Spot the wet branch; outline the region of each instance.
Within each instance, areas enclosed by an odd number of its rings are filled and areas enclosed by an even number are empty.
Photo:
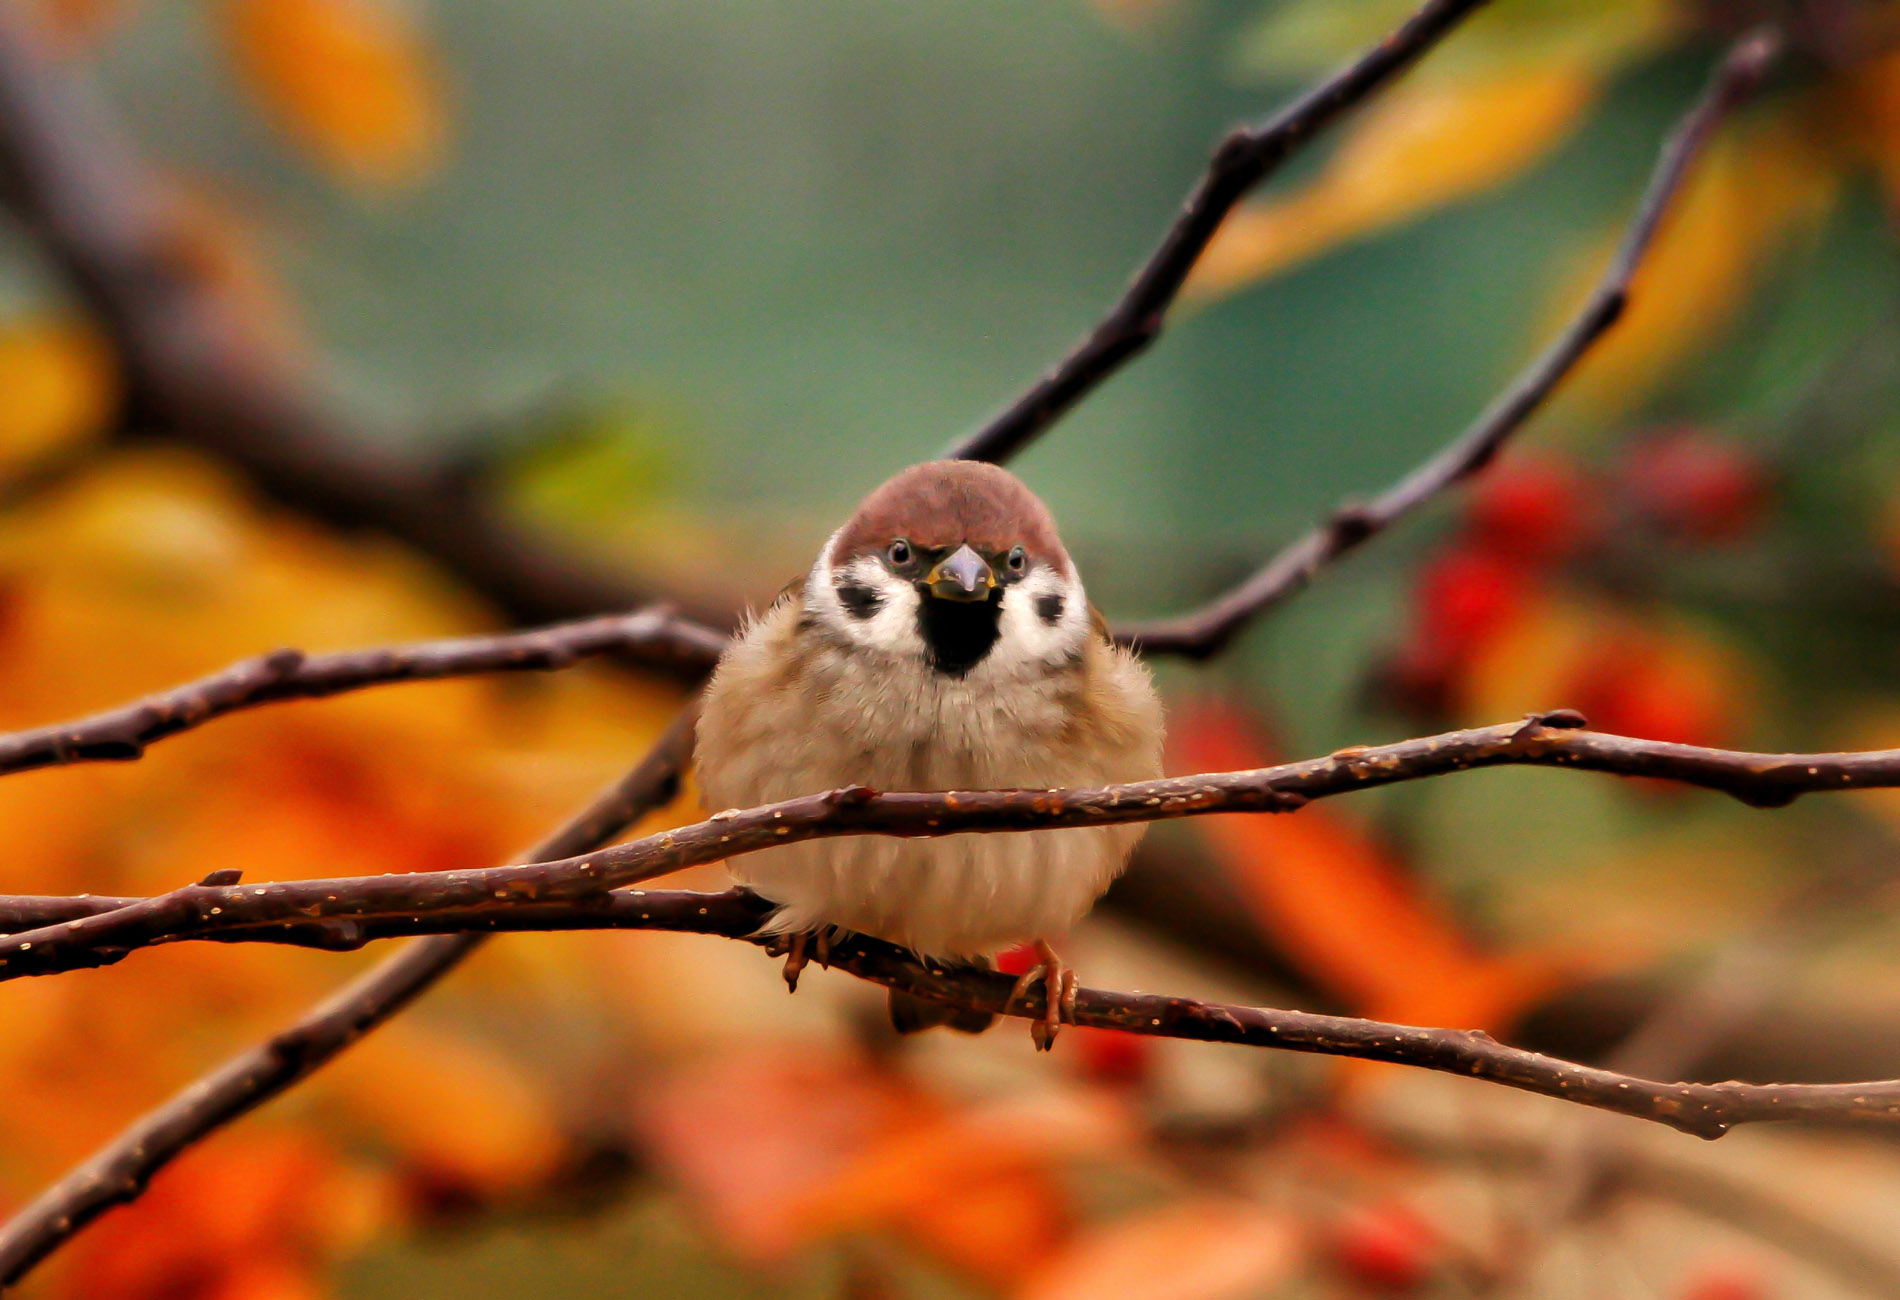
[[[1380,1061],[1468,1077],[1658,1123],[1702,1138],[1716,1138],[1740,1124],[1799,1121],[1900,1124],[1900,1080],[1844,1084],[1668,1083],[1580,1064],[1501,1044],[1481,1032],[1400,1025],[1332,1015],[1212,1003],[1189,998],[1082,989],[1077,1002],[1076,1024],[1139,1034]],[[479,933],[624,929],[700,933],[774,945],[755,933],[773,905],[744,889],[714,893],[621,889],[586,902],[527,902],[496,909],[471,908],[430,914],[375,917],[355,923],[358,942],[472,926]],[[1014,979],[998,972],[920,959],[908,950],[867,936],[849,935],[834,945],[829,964],[866,980],[969,1009],[1030,1017],[1041,1013],[1040,990],[1028,1001],[1006,1006]],[[0,1235],[0,1266],[7,1260],[5,1237]],[[0,911],[17,903],[0,899]]]
[[[180,939],[214,937],[254,926],[326,927],[324,946],[354,947],[364,918],[505,910],[528,903],[605,901],[605,892],[686,868],[804,840],[863,835],[916,837],[1111,825],[1231,812],[1290,812],[1313,800],[1389,784],[1497,766],[1546,766],[1667,780],[1724,792],[1756,807],[1781,807],[1803,793],[1900,787],[1900,750],[1823,754],[1772,754],[1712,749],[1586,731],[1576,713],[1561,711],[1510,723],[1343,750],[1325,757],[1247,771],[1190,775],[1122,785],[1074,789],[879,793],[861,786],[819,793],[746,810],[727,810],[701,822],[593,852],[528,865],[250,884],[214,877],[152,898],[22,931],[0,939],[0,980],[110,964],[139,948]]]

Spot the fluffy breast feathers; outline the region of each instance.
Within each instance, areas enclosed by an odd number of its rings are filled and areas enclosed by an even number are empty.
[[[788,594],[742,632],[722,661],[707,692],[698,734],[698,775],[709,808],[745,807],[854,783],[889,790],[1063,787],[1140,780],[1160,775],[1161,710],[1145,667],[1088,625],[1084,600],[1065,610],[1045,598],[1039,615],[1024,612],[1016,654],[991,654],[962,676],[938,671],[922,658],[878,643],[899,634],[858,613],[836,610],[838,584],[822,559],[802,592]],[[734,875],[781,905],[770,925],[783,933],[837,924],[941,957],[985,954],[1017,942],[1060,935],[1085,913],[1123,866],[1144,827],[1133,825],[1021,833],[976,833],[929,839],[846,837],[762,851],[732,861]],[[1072,634],[1058,650],[1051,634],[1059,622]],[[1025,592],[1017,607],[1034,611],[1034,594]]]

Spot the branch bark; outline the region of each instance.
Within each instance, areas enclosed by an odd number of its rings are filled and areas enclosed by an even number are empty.
[[[274,702],[319,698],[379,685],[489,673],[560,670],[584,658],[613,654],[671,669],[705,671],[726,644],[724,635],[657,608],[513,633],[424,642],[352,652],[309,656],[291,648],[248,659],[204,678],[91,717],[45,727],[0,735],[0,775],[77,762],[138,760],[148,745],[240,710]]]
[[[1386,87],[1486,0],[1428,0],[1400,27],[1263,124],[1234,129],[1217,146],[1206,169],[1156,250],[1138,271],[1121,298],[1089,335],[1003,412],[947,450],[944,458],[1001,460],[1022,448],[1152,343],[1163,330],[1166,312],[1221,224],[1246,193],[1265,180],[1319,132]]]
[[[879,793],[860,786],[814,794],[746,810],[727,810],[701,822],[598,851],[527,865],[243,885],[216,878],[99,913],[74,917],[0,938],[0,980],[113,963],[137,948],[180,939],[212,937],[248,927],[329,925],[323,946],[348,947],[359,941],[362,918],[499,911],[530,903],[603,901],[607,892],[681,869],[804,840],[863,835],[933,837],[973,832],[1015,832],[1153,821],[1231,812],[1287,812],[1316,799],[1389,784],[1496,766],[1547,766],[1674,781],[1723,792],[1755,807],[1781,807],[1803,793],[1900,787],[1900,750],[1821,754],[1772,754],[1712,749],[1586,731],[1575,713],[1562,710],[1517,722],[1336,751],[1333,755],[1265,768],[1078,789]]]
[[[420,940],[364,974],[269,1040],[243,1052],[141,1118],[0,1227],[0,1288],[13,1285],[41,1260],[108,1209],[135,1199],[155,1174],[193,1144],[297,1084],[417,998],[486,941],[483,932],[461,932]],[[690,753],[695,709],[687,708],[639,764],[527,855],[538,858],[570,857],[609,840],[650,811],[673,800]]]
[[[1769,29],[1760,29],[1739,40],[1716,69],[1702,95],[1669,135],[1617,252],[1587,301],[1561,334],[1535,358],[1467,429],[1430,459],[1369,502],[1342,504],[1325,522],[1280,550],[1250,577],[1197,612],[1176,618],[1117,627],[1117,638],[1150,654],[1173,654],[1201,660],[1220,653],[1242,628],[1310,583],[1315,574],[1488,464],[1624,313],[1634,277],[1694,163],[1724,117],[1756,88],[1780,52],[1781,39]]]
[[[1718,1138],[1737,1125],[1795,1120],[1887,1124],[1900,1122],[1900,1080],[1839,1084],[1668,1083],[1563,1060],[1498,1043],[1482,1032],[1420,1027],[1297,1011],[1218,1004],[1190,998],[1083,989],[1077,999],[1075,1024],[1152,1036],[1198,1040],[1379,1061],[1464,1076],[1661,1124],[1702,1138]],[[707,934],[773,946],[781,940],[755,934],[774,906],[744,888],[717,893],[622,889],[586,902],[526,902],[498,909],[477,907],[374,917],[356,923],[359,941],[452,930],[501,931],[651,930]],[[1034,1018],[1041,1013],[1041,992],[1009,1006],[1013,976],[975,967],[929,961],[893,944],[853,933],[833,944],[828,965],[875,983],[972,1010]],[[0,1264],[5,1262],[5,1236],[0,1234]]]

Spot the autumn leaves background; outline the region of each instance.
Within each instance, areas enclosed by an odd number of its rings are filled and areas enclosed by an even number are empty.
[[[769,595],[863,486],[978,420],[1091,320],[1162,225],[1216,133],[1376,36],[1407,6],[1361,2],[687,5],[462,0],[20,0],[119,108],[175,212],[181,261],[244,304],[247,336],[361,411],[363,436],[426,449],[547,539],[705,609]],[[1329,506],[1443,442],[1588,290],[1665,126],[1725,40],[1772,8],[1792,44],[1786,72],[1723,131],[1643,271],[1637,305],[1496,471],[1429,521],[1384,539],[1209,670],[1167,669],[1177,771],[1239,768],[1442,724],[1572,705],[1606,729],[1673,740],[1813,749],[1894,744],[1900,475],[1890,192],[1900,154],[1900,11],[1884,3],[1499,0],[1219,237],[1162,347],[1025,459],[1114,613],[1178,610]],[[599,1294],[1106,1297],[1483,1293],[1527,1238],[1531,1294],[1585,1295],[1636,1277],[1680,1300],[1848,1294],[1839,1268],[1694,1196],[1621,1191],[1554,1225],[1528,1215],[1574,1116],[1446,1081],[1075,1030],[1041,1063],[1012,1035],[893,1044],[870,991],[819,974],[793,1001],[746,946],[670,935],[514,935],[289,1097],[202,1146],[47,1266],[32,1294],[202,1300]],[[1564,774],[1504,772],[1393,790],[1301,813],[1162,827],[1078,954],[1091,981],[1453,1025],[1594,1053],[1749,943],[1817,879],[1890,860],[1898,805],[1879,795],[1764,817],[1706,795]],[[259,494],[234,466],[127,426],[113,351],[21,230],[8,231],[0,319],[0,727],[79,715],[277,645],[335,649],[495,626],[500,616],[428,555]],[[591,663],[556,675],[409,686],[240,716],[170,742],[141,764],[32,773],[0,782],[10,892],[152,893],[223,866],[263,879],[504,862],[630,761],[674,712],[678,686]],[[362,957],[184,944],[106,970],[0,986],[0,1199],[16,1205],[150,1104],[336,986]],[[1711,1070],[1832,1079],[1900,1074],[1887,903],[1877,873],[1813,915]],[[1666,1133],[1628,1137],[1651,1159],[1693,1161],[1851,1239],[1892,1237],[1900,1161],[1864,1136],[1743,1135],[1706,1157]]]

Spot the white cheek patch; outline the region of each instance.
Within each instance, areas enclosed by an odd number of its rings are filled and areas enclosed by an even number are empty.
[[[1086,597],[1079,580],[1050,566],[1039,566],[1024,579],[1006,588],[1002,602],[1001,633],[997,650],[1009,661],[1054,664],[1070,658],[1082,647],[1089,633],[1089,615]]]
[[[823,619],[826,625],[856,644],[892,654],[922,657],[926,651],[918,629],[917,608],[919,597],[912,584],[890,573],[875,556],[864,556],[835,571],[830,560],[832,546],[829,542],[809,575],[806,592],[806,605]],[[859,592],[849,605],[839,590]]]

